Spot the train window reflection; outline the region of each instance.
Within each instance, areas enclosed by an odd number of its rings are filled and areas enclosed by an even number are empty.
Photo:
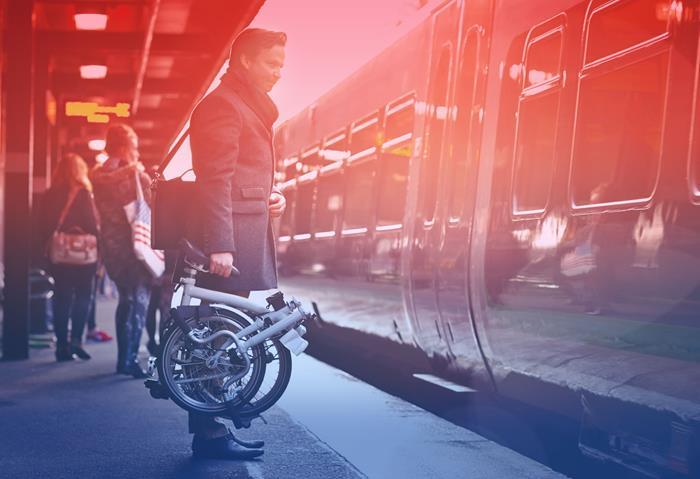
[[[668,60],[668,54],[664,53],[607,73],[585,77],[581,81],[572,172],[572,190],[574,202],[579,205],[644,199],[651,195],[656,181],[660,158]]]
[[[347,171],[345,205],[343,223],[343,229],[353,229],[368,226],[373,206],[373,186],[374,182],[376,161],[365,161],[364,163],[351,165]]]
[[[442,153],[444,132],[447,114],[438,114],[446,108],[448,97],[448,84],[451,62],[451,45],[447,44],[442,48],[432,81],[429,103],[430,112],[426,143],[426,151],[423,157],[421,172],[422,186],[422,211],[424,220],[431,221],[434,217],[437,195],[438,171]]]
[[[341,174],[337,173],[320,177],[318,181],[316,201],[316,211],[314,225],[314,230],[317,232],[334,231],[336,226],[336,220],[339,215],[342,205],[342,191],[343,183]]]
[[[562,35],[560,31],[556,31],[530,44],[527,52],[526,59],[525,88],[536,86],[547,82],[559,77],[560,73],[561,54],[562,46]]]
[[[307,234],[311,232],[311,216],[313,203],[315,182],[310,182],[298,185],[297,196],[295,206],[295,232],[294,230],[295,235],[303,234]]]
[[[461,218],[464,212],[466,197],[465,187],[467,183],[467,176],[476,174],[474,161],[476,157],[476,152],[473,143],[472,124],[478,64],[479,34],[474,28],[466,37],[457,85],[456,98],[457,115],[455,123],[455,132],[453,141],[455,148],[452,158],[452,164],[449,170],[450,185],[449,218]]]
[[[670,0],[626,0],[606,5],[593,11],[589,21],[586,48],[586,64],[597,60],[663,35],[668,31],[669,17],[672,12]]]

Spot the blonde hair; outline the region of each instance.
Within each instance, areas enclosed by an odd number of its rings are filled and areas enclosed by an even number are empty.
[[[54,173],[52,181],[54,185],[66,185],[71,188],[76,187],[83,187],[92,192],[92,185],[88,176],[89,170],[87,164],[82,157],[73,153],[71,153],[64,156],[58,164]]]

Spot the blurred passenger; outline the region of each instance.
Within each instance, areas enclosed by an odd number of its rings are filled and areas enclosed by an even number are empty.
[[[251,290],[266,290],[278,286],[274,242],[270,219],[282,215],[286,202],[280,191],[273,188],[274,162],[272,143],[272,127],[278,116],[278,110],[268,94],[280,78],[280,71],[284,64],[286,37],[284,33],[249,28],[238,36],[232,46],[228,69],[219,86],[199,103],[192,115],[190,133],[193,168],[197,178],[198,198],[198,216],[192,224],[192,238],[210,258],[209,270],[214,274],[202,277],[198,283],[204,287],[247,297]],[[190,432],[194,434],[192,448],[195,457],[230,459],[248,459],[262,455],[262,443],[244,443],[228,432],[226,427],[211,417],[190,414]],[[239,269],[240,276],[231,276],[233,265]]]
[[[60,361],[73,360],[74,355],[86,361],[92,357],[82,348],[82,338],[94,294],[94,280],[97,267],[97,251],[98,219],[92,194],[92,186],[88,177],[88,166],[79,155],[69,154],[58,163],[53,179],[51,188],[45,194],[41,207],[42,228],[42,244],[48,244],[48,257],[51,272],[55,281],[55,292],[53,300],[54,312],[54,328],[57,340],[56,359]],[[68,341],[68,320],[71,319],[71,341]]]
[[[118,305],[116,313],[116,325],[118,352],[116,372],[143,379],[146,375],[138,362],[138,354],[150,293],[151,275],[144,265],[135,255],[131,226],[128,222],[124,207],[136,199],[136,177],[140,181],[146,202],[150,203],[150,180],[139,160],[137,136],[133,129],[125,125],[114,125],[108,129],[105,150],[109,158],[92,172],[97,206],[102,222],[102,240],[104,263],[108,274],[117,286],[118,296]]]

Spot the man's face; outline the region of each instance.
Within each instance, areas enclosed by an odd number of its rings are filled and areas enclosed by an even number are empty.
[[[269,92],[279,80],[281,76],[280,71],[284,64],[285,56],[284,46],[280,45],[276,45],[271,48],[262,50],[255,58],[249,59],[244,54],[241,58],[241,62],[253,84],[265,92]]]

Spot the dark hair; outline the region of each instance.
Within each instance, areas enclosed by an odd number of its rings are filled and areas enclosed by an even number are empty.
[[[134,130],[130,126],[123,124],[116,124],[109,127],[106,133],[106,138],[105,151],[111,156],[119,155],[134,142],[138,141],[138,138]]]
[[[230,65],[239,65],[242,54],[251,59],[255,58],[262,50],[269,49],[276,45],[286,46],[287,36],[285,33],[256,28],[251,28],[242,31],[234,40],[231,48],[230,59]]]

